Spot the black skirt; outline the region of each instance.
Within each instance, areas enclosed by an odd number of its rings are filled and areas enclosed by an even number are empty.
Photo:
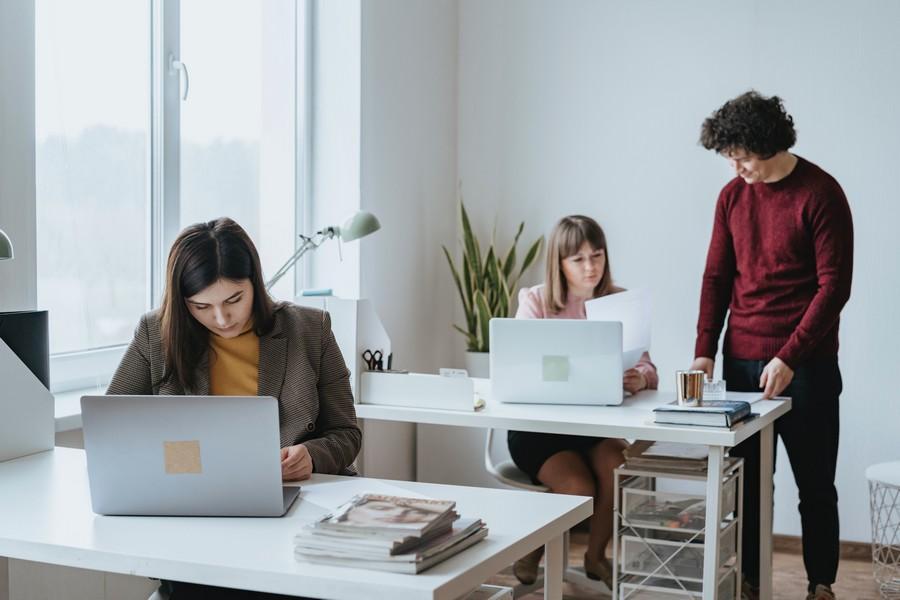
[[[508,431],[508,446],[511,458],[518,468],[527,474],[535,484],[542,485],[537,476],[540,469],[546,461],[553,455],[563,451],[575,451],[586,457],[595,445],[608,438],[574,435],[555,434],[531,432]]]

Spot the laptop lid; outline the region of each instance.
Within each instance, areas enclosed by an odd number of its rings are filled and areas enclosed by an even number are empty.
[[[289,505],[282,491],[278,411],[277,400],[269,397],[188,396],[84,396],[81,401],[84,439],[93,512],[109,515],[230,516],[282,516]]]
[[[621,323],[575,319],[492,319],[490,323],[490,365],[492,397],[502,402],[557,404],[617,405],[622,403],[624,395],[622,385],[623,368]]]

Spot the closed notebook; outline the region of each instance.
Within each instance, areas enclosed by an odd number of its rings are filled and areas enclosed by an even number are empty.
[[[730,400],[709,400],[698,406],[685,406],[679,405],[675,402],[654,409],[656,423],[690,425],[721,427],[730,427],[748,417],[751,412],[751,406],[749,402]]]

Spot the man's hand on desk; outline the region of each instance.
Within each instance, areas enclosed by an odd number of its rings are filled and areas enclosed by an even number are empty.
[[[765,367],[760,378],[759,387],[764,390],[763,395],[763,399],[770,399],[781,394],[791,382],[795,372],[785,363],[780,359],[776,357],[771,360]]]
[[[311,475],[313,471],[313,462],[310,454],[307,448],[302,444],[292,445],[281,449],[281,456],[282,478],[285,481],[298,481],[308,479]]]
[[[647,386],[647,381],[645,376],[638,369],[632,368],[625,371],[623,377],[623,388],[627,391],[633,394],[646,388]]]
[[[701,370],[706,372],[706,377],[709,381],[713,379],[714,367],[714,359],[706,357],[696,357],[691,365],[690,370]]]

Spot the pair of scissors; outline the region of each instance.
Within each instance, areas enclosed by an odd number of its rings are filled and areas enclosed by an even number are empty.
[[[363,359],[367,365],[369,371],[377,370],[379,371],[383,370],[383,353],[379,350],[371,351],[367,349],[362,354]]]

